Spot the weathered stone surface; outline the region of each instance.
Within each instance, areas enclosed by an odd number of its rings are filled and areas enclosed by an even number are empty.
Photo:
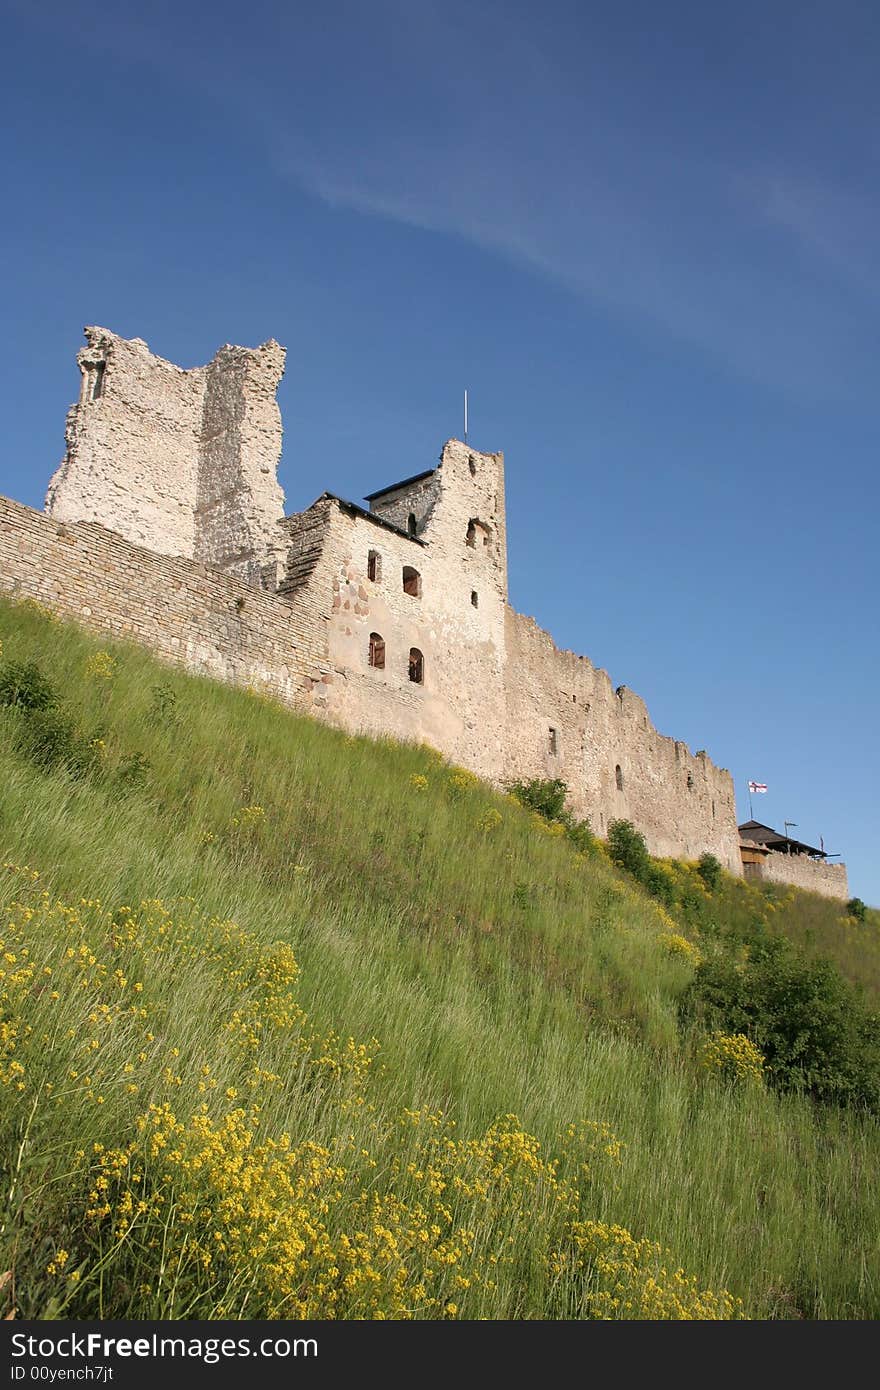
[[[285,351],[272,341],[255,350],[224,346],[208,367],[184,371],[151,354],[144,343],[90,328],[79,363],[83,376],[81,400],[68,416],[67,456],[49,486],[49,517],[0,499],[0,587],[40,601],[99,630],[128,635],[165,658],[229,681],[256,685],[350,730],[424,742],[496,784],[518,778],[559,777],[570,787],[572,808],[603,835],[612,819],[628,817],[643,831],[652,853],[695,857],[708,849],[733,873],[743,872],[730,773],[653,728],[643,701],[580,655],[558,650],[548,634],[508,605],[503,458],[449,440],[435,469],[373,497],[371,513],[326,494],[303,513],[286,518],[275,474],[282,433],[275,396]],[[384,668],[368,664],[373,633],[384,639]],[[404,590],[403,567],[418,571],[418,593]],[[828,865],[829,884],[845,883],[845,873]],[[374,580],[367,577],[371,551],[378,557]]]
[[[283,430],[275,394],[284,369],[284,348],[272,341],[255,350],[229,346],[221,348],[207,367],[184,370],[152,354],[141,339],[126,340],[100,327],[86,328],[87,347],[77,356],[82,376],[80,398],[67,415],[66,457],[50,482],[46,502],[48,512],[59,521],[92,520],[155,552],[198,559],[254,583],[275,589],[285,547],[281,526],[284,498],[276,477]]]
[[[845,901],[849,898],[848,880],[845,863],[837,862],[827,862],[811,859],[807,856],[770,851],[757,863],[745,865],[746,877],[772,882],[788,884],[804,890]]]

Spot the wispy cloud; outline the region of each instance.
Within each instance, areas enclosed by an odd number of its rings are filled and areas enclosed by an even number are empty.
[[[714,141],[698,126],[723,105],[710,91],[705,110],[676,99],[675,74],[664,87],[661,55],[640,68],[628,43],[599,32],[587,9],[484,0],[479,6],[419,0],[327,4],[315,16],[256,0],[246,8],[218,6],[212,24],[186,29],[178,6],[114,7],[90,30],[70,27],[77,40],[131,62],[147,62],[251,126],[274,170],[332,206],[467,240],[563,285],[589,303],[627,318],[637,330],[692,344],[739,372],[768,385],[811,395],[850,391],[854,368],[872,356],[872,327],[859,313],[858,294],[877,292],[876,237],[879,209],[866,197],[842,193],[825,174],[795,173],[805,153],[784,143],[757,150],[746,142]],[[52,18],[70,26],[66,9]]]

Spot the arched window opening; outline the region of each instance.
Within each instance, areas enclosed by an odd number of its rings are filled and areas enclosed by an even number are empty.
[[[548,732],[548,749],[551,756],[556,756],[558,752],[558,733],[556,728],[551,726]]]
[[[410,536],[417,536],[417,520],[414,513],[410,513],[407,522],[407,531]]]
[[[402,573],[404,593],[411,596],[420,597],[422,592],[421,585],[421,577],[418,571],[410,566],[404,566]]]
[[[368,554],[367,571],[367,576],[370,581],[377,582],[381,579],[381,556],[379,552],[375,550],[370,550]]]
[[[624,788],[624,780],[622,770],[620,765],[616,765],[615,772],[615,777],[617,790],[622,792]]]
[[[384,669],[385,665],[385,652],[386,650],[384,638],[379,634],[374,632],[369,636],[369,665],[374,668],[379,669]]]
[[[477,591],[473,590],[471,592],[471,603],[473,607],[477,608],[479,602],[478,595]]]
[[[414,647],[410,649],[409,658],[409,680],[414,683],[421,684],[424,682],[424,658],[422,652],[418,649]]]

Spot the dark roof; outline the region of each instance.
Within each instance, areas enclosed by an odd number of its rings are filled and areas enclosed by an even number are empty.
[[[392,485],[385,487],[365,496],[365,501],[371,501],[386,494],[420,481],[431,476],[439,470],[432,468],[402,480]]]
[[[313,505],[322,500],[327,499],[335,501],[342,509],[358,516],[362,517],[423,547],[425,543],[419,536],[414,536],[404,529],[374,513],[329,491],[324,491]]]
[[[767,848],[790,853],[806,854],[814,857],[825,858],[827,854],[820,849],[790,838],[763,824],[753,820],[738,825],[738,829],[744,837]]]

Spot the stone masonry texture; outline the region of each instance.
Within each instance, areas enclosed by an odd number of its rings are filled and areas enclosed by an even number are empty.
[[[0,498],[0,589],[38,601],[92,628],[141,643],[166,660],[219,679],[263,688],[285,702],[352,731],[424,742],[498,786],[515,779],[562,778],[570,789],[570,807],[602,836],[613,819],[632,819],[654,854],[689,858],[710,850],[732,874],[743,872],[730,773],[653,728],[643,701],[576,654],[558,650],[548,634],[508,605],[503,454],[482,453],[455,439],[444,445],[438,465],[373,497],[370,510],[326,493],[304,512],[285,518],[277,475],[282,429],[275,395],[284,367],[284,349],[271,341],[254,350],[225,345],[207,367],[184,370],[153,355],[142,341],[90,327],[79,359],[81,398],[68,414],[66,458],[50,483],[46,515]],[[370,661],[382,643],[385,664]]]

